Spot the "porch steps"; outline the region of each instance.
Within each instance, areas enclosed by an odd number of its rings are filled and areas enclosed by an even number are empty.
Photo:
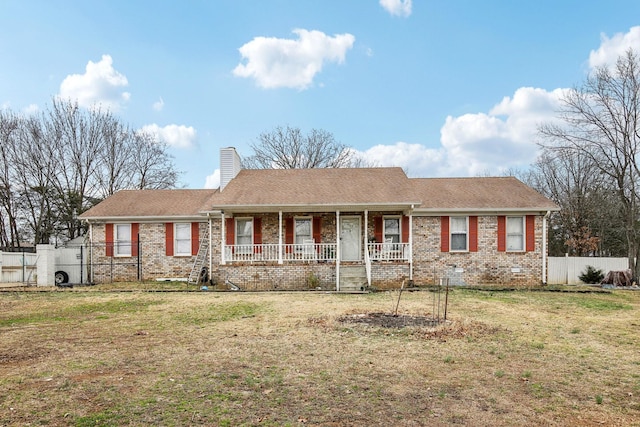
[[[190,273],[188,279],[188,284],[197,284],[202,281],[206,281],[202,275],[202,269],[206,266],[208,258],[209,246],[209,227],[205,227],[205,232],[203,232],[200,241],[199,249],[195,259]],[[209,271],[207,277],[210,273]]]
[[[359,292],[364,290],[367,285],[367,279],[365,266],[356,265],[354,266],[340,266],[339,290],[342,292]]]

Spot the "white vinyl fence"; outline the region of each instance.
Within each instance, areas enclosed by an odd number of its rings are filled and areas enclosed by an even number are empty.
[[[10,252],[0,252],[0,283],[15,282],[31,283],[35,282],[37,270],[36,262],[38,257],[36,253]]]
[[[609,271],[624,270],[628,269],[628,258],[624,257],[620,258],[606,257],[548,257],[548,271],[547,284],[578,284],[582,283],[578,276],[585,272],[587,265],[602,270],[605,275]]]

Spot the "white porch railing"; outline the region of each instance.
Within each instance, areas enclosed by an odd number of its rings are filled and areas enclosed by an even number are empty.
[[[385,243],[368,243],[367,245],[369,257],[371,261],[407,261],[409,252],[409,243],[397,243],[387,242]]]
[[[337,243],[304,243],[300,244],[282,244],[282,262],[314,261],[331,262],[336,261]],[[225,261],[230,263],[237,262],[279,262],[279,244],[262,244],[260,245],[225,245]],[[408,261],[409,243],[368,243],[364,261],[374,262],[379,261]]]
[[[302,244],[286,244],[282,245],[282,258],[283,262],[307,261],[335,261],[336,257],[336,243],[304,243]],[[262,244],[260,245],[225,245],[225,262],[277,262],[279,259],[279,244]]]

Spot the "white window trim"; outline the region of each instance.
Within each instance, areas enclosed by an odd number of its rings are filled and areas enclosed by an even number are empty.
[[[187,223],[179,222],[178,223],[174,223],[174,256],[191,256],[192,254],[191,249],[192,245],[191,238],[191,223]],[[178,252],[178,236],[177,229],[178,225],[188,225],[189,233],[189,243],[188,248],[189,248],[188,252]]]
[[[113,249],[113,253],[115,257],[132,257],[133,252],[132,247],[132,240],[131,236],[132,230],[132,223],[114,223],[114,230],[113,243],[114,247]],[[128,226],[128,239],[124,240],[118,239],[118,226]],[[129,252],[124,254],[119,252],[119,245],[122,243],[126,245],[128,242],[129,248]]]
[[[507,216],[505,220],[505,252],[525,252],[526,246],[526,216]],[[509,239],[508,226],[509,218],[517,218],[521,219],[522,225],[522,247],[519,249],[509,249],[508,245]]]
[[[398,219],[398,228],[399,232],[398,237],[398,244],[402,243],[402,216],[398,215],[391,215],[389,216],[383,216],[383,220],[382,223],[383,227],[382,232],[383,244],[386,239],[386,227],[385,220],[388,219]]]
[[[469,216],[449,216],[449,244],[450,252],[464,253],[469,252]],[[452,237],[454,233],[452,228],[452,222],[453,218],[465,218],[466,224],[465,236],[466,238],[465,249],[461,250],[462,249],[453,249],[452,241]],[[455,233],[456,234],[463,234],[461,233]]]
[[[236,247],[235,253],[253,253],[253,247],[255,243],[254,241],[255,231],[254,226],[255,228],[254,217],[235,217],[234,226],[235,227],[234,232],[234,244]],[[238,230],[238,220],[245,221],[251,221],[251,241],[249,249],[245,248],[241,248],[237,246],[239,245],[247,246],[247,243],[241,244],[238,243],[238,239],[239,235]]]

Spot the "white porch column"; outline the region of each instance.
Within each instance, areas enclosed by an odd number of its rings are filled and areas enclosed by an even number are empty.
[[[413,246],[413,218],[412,213],[410,213],[409,218],[409,245],[408,250],[410,274],[409,275],[409,280],[413,280],[413,250],[412,252]]]
[[[340,240],[341,242],[340,233],[340,211],[336,211],[336,290],[340,292],[340,269],[341,249]]]
[[[283,212],[279,210],[279,218],[278,239],[278,264],[283,264],[283,240],[282,236],[283,216]]]
[[[543,217],[543,227],[542,234],[543,232],[542,241],[542,263],[541,282],[546,285],[547,283],[547,271],[546,273],[547,265],[546,267],[547,261],[547,218],[550,214],[549,210]]]
[[[221,255],[220,260],[221,258],[220,264],[225,266],[226,262],[225,255],[226,233],[226,223],[225,216],[224,212],[221,212]]]
[[[212,275],[212,268],[213,264],[212,259],[213,259],[212,252],[213,247],[212,236],[212,219],[209,213],[207,214],[208,220],[208,229],[209,227],[208,233],[209,237],[208,248],[208,255],[209,261],[208,259],[209,270],[208,268],[210,278]]]
[[[363,236],[364,250],[368,252],[368,210],[364,210],[364,225]],[[365,259],[367,259],[366,256]]]

